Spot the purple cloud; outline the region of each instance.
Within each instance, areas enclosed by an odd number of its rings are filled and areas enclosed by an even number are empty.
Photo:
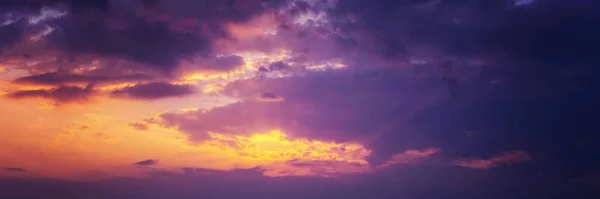
[[[92,82],[96,83],[111,82],[124,82],[133,81],[148,80],[151,78],[142,74],[138,74],[115,76],[100,76],[88,75],[66,74],[62,74],[54,72],[49,73],[45,73],[37,75],[28,76],[19,78],[14,81],[15,83],[28,84],[53,85],[60,85],[68,83],[87,83]]]
[[[265,93],[261,93],[258,100],[260,101],[267,102],[279,102],[285,100],[283,97],[276,94],[272,92],[263,92]]]
[[[51,48],[60,52],[75,56],[89,55],[96,56],[100,59],[109,58],[115,58],[131,61],[151,69],[165,72],[171,72],[178,66],[180,61],[192,59],[196,57],[209,57],[215,54],[212,47],[215,41],[230,39],[227,27],[227,23],[242,23],[257,15],[284,5],[284,1],[275,0],[257,1],[237,1],[229,3],[217,1],[192,1],[188,0],[166,1],[70,1],[37,0],[25,2],[15,1],[7,1],[0,14],[8,14],[24,9],[28,12],[19,13],[22,19],[36,15],[42,7],[57,9],[68,8],[65,16],[49,19],[39,24],[12,23],[7,26],[0,27],[1,38],[0,43],[1,47],[8,47],[21,40],[30,28],[25,26],[45,26],[53,28],[44,39],[52,44]],[[217,59],[218,66],[207,66],[212,70],[228,70],[240,63],[239,57],[232,56]]]
[[[303,76],[270,79],[258,78],[238,81],[227,85],[222,94],[239,97],[243,101],[207,110],[188,111],[184,113],[165,113],[154,119],[158,124],[169,127],[174,127],[190,135],[190,140],[199,141],[209,139],[208,132],[239,135],[249,135],[278,129],[292,137],[341,142],[357,142],[377,147],[382,141],[379,137],[387,134],[394,136],[385,140],[397,142],[392,146],[380,150],[390,150],[390,154],[379,154],[379,149],[375,150],[372,155],[382,155],[382,161],[387,160],[393,153],[410,148],[423,148],[432,146],[426,137],[421,136],[416,132],[407,130],[414,115],[425,108],[436,105],[438,99],[449,99],[451,94],[442,92],[446,89],[442,82],[424,82],[399,70],[389,70],[385,72],[324,71],[311,73]],[[266,93],[268,97],[284,96],[286,100],[280,100],[275,103],[265,103],[255,98]],[[409,142],[401,140],[413,140]]]
[[[383,164],[378,166],[378,167],[383,168],[390,167],[399,164],[415,164],[420,162],[439,152],[440,149],[436,148],[428,148],[430,149],[420,150],[408,150],[401,153],[398,153],[392,156],[388,161]]]
[[[93,89],[93,84],[90,84],[84,88],[73,86],[60,86],[56,88],[46,90],[42,89],[36,90],[23,90],[14,92],[8,94],[8,96],[15,99],[30,98],[44,98],[53,100],[57,103],[83,102],[88,102],[91,96],[95,94],[95,92]]]
[[[452,164],[463,167],[475,169],[488,169],[499,166],[504,165],[518,163],[527,161],[531,159],[531,157],[529,153],[525,151],[518,150],[514,150],[497,155],[488,159],[461,159],[455,160]]]
[[[364,174],[346,175],[328,179],[307,177],[264,177],[261,168],[221,171],[199,168],[184,168],[181,173],[152,170],[147,178],[119,178],[88,182],[42,179],[0,179],[0,198],[191,198],[200,196],[211,198],[313,198],[480,198],[600,198],[594,177],[587,177],[585,182],[570,182],[569,178],[598,173],[594,150],[577,148],[568,143],[583,139],[594,144],[595,120],[580,113],[594,112],[595,93],[600,29],[596,28],[599,6],[591,0],[567,1],[550,0],[536,1],[526,6],[515,6],[517,1],[496,0],[482,1],[347,0],[331,1],[245,0],[216,1],[206,0],[136,0],[132,1],[86,0],[0,0],[0,51],[3,70],[10,74],[28,71],[33,75],[18,78],[14,83],[52,85],[57,88],[19,91],[6,95],[12,98],[46,98],[60,103],[85,102],[98,93],[91,85],[81,88],[64,84],[133,82],[137,84],[110,92],[113,97],[147,100],[187,96],[196,92],[194,85],[181,85],[168,82],[192,72],[227,72],[247,67],[256,67],[261,75],[229,83],[220,94],[236,98],[239,102],[210,109],[163,114],[148,121],[187,133],[192,141],[205,141],[209,131],[229,135],[246,135],[279,129],[290,137],[321,141],[358,142],[372,151],[369,164],[387,168]],[[327,173],[337,162],[328,160],[308,161],[293,160],[281,164],[307,169],[312,173]],[[287,57],[280,60],[249,61],[234,53],[278,53],[283,49]],[[40,8],[64,9],[66,16],[45,19],[32,25],[28,20],[41,14]],[[344,69],[311,71],[310,67],[326,65],[333,60],[344,64]],[[489,157],[490,151],[504,151],[508,148],[523,148],[543,155],[533,160],[527,151],[511,151]],[[158,161],[151,159],[133,163],[138,166],[156,165]],[[529,161],[528,167],[492,168]],[[148,130],[147,123],[129,123],[133,129]],[[250,27],[263,22],[262,16],[275,28]],[[434,157],[449,164],[420,164]],[[248,38],[242,37],[253,28],[257,28],[259,33]],[[452,59],[452,68],[439,64]],[[354,169],[363,169],[364,165],[344,165]],[[476,134],[464,136],[465,130],[473,130]],[[484,64],[475,64],[474,58],[482,59]],[[22,168],[4,168],[18,173]],[[98,138],[107,138],[105,134],[97,133]],[[391,166],[396,164],[412,165],[408,167]],[[39,33],[47,30],[42,38]]]
[[[122,97],[134,99],[147,100],[153,100],[162,98],[173,97],[180,97],[192,94],[195,92],[195,88],[191,85],[183,85],[173,84],[165,82],[153,82],[151,83],[146,83],[138,84],[117,90],[113,91],[111,94],[115,97]]]
[[[141,166],[149,166],[153,165],[158,164],[159,160],[149,159],[147,160],[145,160],[133,163],[134,165]]]

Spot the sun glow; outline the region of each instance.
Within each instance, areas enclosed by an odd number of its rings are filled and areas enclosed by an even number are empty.
[[[210,133],[211,140],[205,143],[227,152],[231,155],[254,162],[265,169],[265,175],[270,176],[301,175],[320,175],[325,176],[337,173],[347,173],[364,172],[368,170],[368,162],[364,159],[372,152],[361,145],[353,143],[345,143],[325,142],[316,140],[300,139],[291,139],[284,133],[278,130],[275,130],[270,132],[254,134],[250,136],[232,136],[215,133]],[[319,168],[320,172],[316,172],[315,168]]]

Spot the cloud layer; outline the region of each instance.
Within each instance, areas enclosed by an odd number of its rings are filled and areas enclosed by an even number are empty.
[[[8,0],[0,2],[0,111],[0,158],[0,198],[235,198],[241,195],[251,198],[580,198],[597,195],[598,171],[596,119],[590,114],[597,110],[598,64],[598,4],[590,0],[567,1],[461,0],[226,0],[85,0]]]

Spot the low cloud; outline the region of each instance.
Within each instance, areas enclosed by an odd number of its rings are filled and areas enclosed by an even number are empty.
[[[134,123],[129,123],[129,127],[130,126],[135,129],[145,131],[143,130],[147,130],[149,129],[147,124],[143,123],[136,122]]]
[[[142,74],[136,74],[116,76],[100,76],[88,75],[66,74],[62,74],[53,72],[36,75],[28,76],[19,78],[14,81],[15,83],[24,84],[54,85],[60,85],[68,83],[87,83],[92,82],[96,83],[111,82],[122,82],[135,81],[148,80],[151,78]]]
[[[488,169],[504,165],[519,163],[527,161],[531,159],[530,154],[525,151],[518,150],[514,150],[497,155],[488,159],[461,159],[453,161],[452,164],[463,167],[475,169]]]
[[[15,99],[32,98],[42,98],[54,100],[57,104],[64,103],[79,102],[81,103],[89,101],[90,96],[95,93],[93,89],[93,84],[90,84],[84,88],[79,87],[75,86],[60,86],[56,88],[50,89],[26,90],[17,91],[12,93],[9,93],[8,96]]]
[[[189,95],[195,93],[195,89],[193,85],[185,85],[173,84],[165,82],[153,82],[151,83],[146,83],[138,84],[117,90],[113,91],[111,94],[115,97],[121,97],[134,99],[145,100],[154,100],[163,98],[174,97],[180,97]]]
[[[258,101],[267,102],[280,102],[285,100],[284,98],[272,92],[263,92],[265,93],[261,93],[258,99]]]
[[[429,149],[421,150],[408,150],[401,153],[394,154],[387,162],[377,167],[381,168],[392,167],[390,166],[401,164],[415,164],[420,162],[439,152],[440,149],[436,148],[427,148]]]
[[[153,165],[158,164],[159,160],[150,159],[146,159],[148,160],[145,160],[133,163],[134,165],[141,166],[149,166]]]
[[[2,168],[6,171],[13,172],[24,172],[28,170],[21,168],[11,167],[13,168]]]

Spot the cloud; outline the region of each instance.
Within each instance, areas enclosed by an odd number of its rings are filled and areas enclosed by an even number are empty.
[[[282,97],[277,95],[277,94],[270,92],[263,92],[265,93],[261,93],[258,99],[258,101],[269,102],[280,102],[284,100],[286,100]]]
[[[536,2],[535,8],[541,12],[535,15],[528,12],[528,8],[518,9],[508,6],[505,1],[470,2],[466,1],[443,1],[430,4],[431,8],[427,13],[417,8],[424,3],[420,1],[381,1],[377,3],[369,3],[357,0],[339,1],[335,8],[329,13],[331,18],[340,29],[349,32],[361,32],[366,34],[373,40],[358,39],[359,46],[366,46],[370,40],[379,47],[379,53],[385,57],[391,57],[411,49],[414,44],[423,43],[434,43],[444,51],[454,54],[471,55],[486,53],[509,53],[514,60],[533,61],[536,57],[546,61],[568,59],[572,61],[576,61],[568,49],[573,49],[579,47],[584,50],[586,59],[590,49],[588,45],[580,42],[586,40],[598,42],[598,38],[591,36],[598,31],[590,29],[591,19],[598,19],[599,15],[591,10],[595,7],[586,2],[571,3],[555,1]],[[574,38],[570,33],[550,30],[563,30],[565,29],[577,29],[584,32],[581,38]],[[542,51],[545,42],[552,43],[547,51]],[[509,21],[520,21],[523,23],[506,23]],[[553,32],[542,37],[542,32]],[[493,30],[502,30],[503,34]],[[471,10],[465,13],[465,9]]]
[[[130,126],[135,129],[144,131],[149,129],[147,124],[143,123],[136,122],[134,123],[129,123],[129,127]]]
[[[395,152],[408,148],[423,148],[439,145],[431,138],[423,135],[415,129],[414,118],[415,114],[434,106],[440,101],[450,99],[451,95],[445,92],[447,88],[442,81],[425,81],[401,70],[389,69],[384,71],[374,70],[355,71],[342,69],[343,70],[327,70],[280,78],[254,78],[236,81],[228,84],[221,94],[238,98],[239,102],[209,109],[200,109],[183,112],[165,112],[153,119],[160,126],[174,128],[188,135],[189,140],[200,143],[211,139],[210,132],[228,135],[249,136],[259,132],[269,132],[275,129],[282,131],[292,138],[302,138],[338,142],[355,142],[363,144],[373,151],[367,160],[374,165],[384,164]],[[255,99],[266,91],[286,98],[275,103],[264,103]]]
[[[6,171],[13,172],[24,172],[28,170],[21,168],[20,168],[2,168]]]
[[[158,164],[159,160],[147,159],[149,160],[145,160],[133,163],[134,165],[141,166],[149,166],[153,165]]]
[[[285,168],[289,168],[287,169],[278,170],[272,171],[265,171],[265,175],[270,176],[309,176],[332,177],[339,177],[347,175],[367,173],[372,172],[372,168],[368,164],[356,162],[347,162],[331,160],[304,160],[294,159],[287,162],[280,167]]]
[[[216,147],[240,158],[258,161],[264,175],[267,176],[329,176],[343,174],[362,173],[371,171],[369,165],[364,159],[370,154],[370,151],[360,144],[348,142],[349,143],[326,142],[318,140],[312,140],[300,138],[294,138],[281,131],[274,130],[269,132],[261,133],[257,133],[247,136],[237,136],[215,133],[209,133],[210,137],[200,144]]]
[[[37,10],[41,9],[45,6],[52,6],[61,3],[67,4],[71,11],[74,11],[82,9],[95,9],[105,11],[109,6],[110,0],[90,0],[86,1],[72,0],[64,0],[60,1],[50,0],[30,0],[26,1],[14,0],[7,0],[2,2],[1,6],[8,8],[15,8]]]
[[[285,69],[289,67],[289,65],[285,64],[287,63],[280,61],[276,61],[278,62],[271,63],[269,66],[270,71],[284,70]]]
[[[153,82],[151,83],[144,83],[138,84],[113,91],[112,91],[111,95],[115,97],[122,97],[134,99],[145,100],[154,100],[163,98],[174,97],[180,97],[189,95],[195,93],[195,88],[191,85],[185,85],[173,84],[165,82]]]
[[[455,160],[452,164],[463,167],[475,169],[488,169],[504,165],[519,163],[527,161],[531,159],[531,156],[525,151],[515,150],[513,151],[506,152],[488,159],[463,159]]]
[[[183,113],[164,113],[158,118],[163,125],[175,127],[186,133],[190,133],[193,140],[202,140],[210,132],[242,135],[279,129],[294,136],[341,141],[360,140],[381,132],[383,127],[401,118],[410,117],[417,110],[429,105],[437,96],[436,89],[442,89],[443,84],[437,85],[441,88],[430,87],[425,89],[426,83],[420,82],[416,83],[410,82],[410,75],[406,76],[398,71],[388,71],[388,73],[354,73],[350,71],[324,71],[293,77],[267,79],[257,78],[237,81],[228,85],[222,93],[240,98],[244,101],[208,110],[200,110]],[[255,98],[266,90],[281,96],[285,96],[285,100],[277,103],[266,103],[256,102]]]
[[[180,59],[186,56],[192,56],[196,53],[208,52],[211,44],[211,40],[208,36],[201,33],[193,34],[184,34],[171,31],[165,24],[149,24],[138,19],[128,19],[128,25],[122,29],[116,29],[108,27],[102,23],[83,23],[75,19],[71,19],[67,21],[62,21],[60,34],[54,34],[53,38],[63,51],[70,53],[89,53],[109,57],[118,57],[140,63],[152,68],[167,71],[173,70],[177,65]],[[144,49],[142,52],[138,49]]]
[[[111,83],[118,82],[124,82],[145,80],[149,80],[151,78],[143,74],[138,74],[115,76],[101,76],[87,75],[67,74],[63,74],[55,72],[50,72],[37,75],[28,76],[19,78],[14,81],[15,83],[28,84],[53,85],[60,85],[68,83],[87,83],[92,82],[96,83],[111,82]]]
[[[232,174],[245,175],[258,176],[262,176],[263,169],[259,167],[253,167],[255,168],[241,169],[223,170],[219,170],[200,168],[181,168],[182,171],[186,174],[194,173],[195,174],[217,175],[222,174],[228,174],[226,173]]]
[[[60,87],[44,90],[46,89],[30,90],[24,90],[13,92],[8,94],[8,96],[15,99],[30,98],[42,98],[54,100],[57,103],[65,103],[78,102],[82,103],[84,102],[88,102],[90,97],[96,93],[93,89],[93,84],[90,84],[84,88],[73,86],[58,86]]]
[[[230,71],[238,68],[243,66],[245,62],[244,61],[243,57],[234,55],[230,56],[218,57],[208,63],[202,68],[205,69],[217,71]]]
[[[429,149],[421,150],[408,150],[401,153],[395,154],[388,161],[383,164],[378,166],[380,168],[384,168],[399,164],[413,164],[418,163],[424,160],[437,153],[441,149],[435,148],[427,148]]]
[[[116,59],[130,61],[160,72],[172,72],[179,66],[181,61],[194,59],[198,57],[212,57],[219,53],[213,51],[213,44],[217,41],[231,39],[227,27],[231,23],[243,23],[261,14],[285,5],[285,1],[280,0],[223,2],[219,1],[193,1],[187,0],[165,1],[73,1],[34,0],[25,2],[11,1],[4,3],[0,15],[13,13],[23,19],[32,19],[35,23],[26,24],[24,20],[14,22],[2,27],[0,45],[3,49],[21,41],[33,29],[50,28],[54,31],[48,33],[41,41],[50,45],[37,46],[49,51],[55,51],[73,56],[95,56],[99,59]],[[228,70],[240,64],[240,58],[232,55],[216,59],[217,68],[212,64],[206,68],[212,70]],[[60,17],[52,15],[51,11],[61,11]]]

